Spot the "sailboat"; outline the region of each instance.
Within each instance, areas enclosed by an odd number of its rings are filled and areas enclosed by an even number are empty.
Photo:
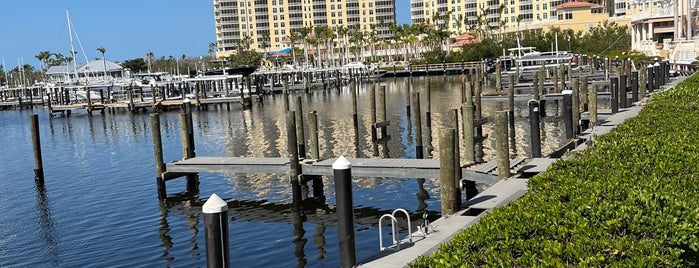
[[[90,90],[89,83],[89,79],[88,75],[85,76],[85,80],[81,83],[80,78],[78,71],[76,53],[74,45],[73,34],[75,34],[76,39],[81,49],[81,51],[85,58],[85,61],[88,62],[87,55],[84,50],[77,34],[77,32],[70,19],[69,11],[66,9],[66,15],[69,35],[70,45],[71,50],[70,51],[72,59],[74,76],[70,81],[68,86],[66,86],[70,88],[72,86],[76,88],[75,93],[76,99],[81,100],[86,100],[89,92],[89,98],[92,100],[100,100],[101,98],[100,93]],[[69,72],[71,71],[68,65],[65,71]],[[70,77],[70,73],[68,76]]]

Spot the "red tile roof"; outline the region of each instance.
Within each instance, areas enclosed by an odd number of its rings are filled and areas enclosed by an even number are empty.
[[[554,7],[557,9],[567,8],[582,7],[589,7],[593,6],[593,4],[588,2],[567,2]]]
[[[469,34],[465,33],[465,34],[460,35],[454,38],[457,40],[462,40],[475,39],[475,37]]]

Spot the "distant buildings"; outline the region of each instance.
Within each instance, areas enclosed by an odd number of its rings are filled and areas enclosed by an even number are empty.
[[[50,66],[46,72],[50,83],[59,84],[65,84],[85,78],[104,78],[105,74],[109,78],[117,78],[128,77],[128,74],[122,66],[116,63],[109,61],[95,60],[81,65],[76,68],[71,64],[65,65]]]
[[[387,24],[395,22],[395,0],[213,0],[216,32],[217,57],[227,56],[235,52],[240,45],[262,52],[269,52],[276,51],[289,47],[290,37],[292,31],[306,27],[326,26],[332,29],[336,29],[340,26],[357,29],[368,33],[374,28],[378,37],[385,37],[389,35]]]

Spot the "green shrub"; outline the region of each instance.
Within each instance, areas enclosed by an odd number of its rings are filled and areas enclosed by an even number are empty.
[[[485,266],[516,267],[556,267],[571,266],[594,267],[606,266],[627,267],[691,267],[699,265],[699,134],[699,79],[696,75],[689,78],[672,90],[654,95],[652,102],[636,116],[606,135],[596,138],[594,146],[578,154],[573,160],[556,162],[548,171],[529,180],[529,192],[521,198],[484,216],[478,224],[457,234],[452,240],[441,245],[432,257],[419,257],[409,267],[462,267]]]

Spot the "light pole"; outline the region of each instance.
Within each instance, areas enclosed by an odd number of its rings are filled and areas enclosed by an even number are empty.
[[[570,53],[571,49],[571,39],[570,35],[567,35],[568,46],[568,50]]]

